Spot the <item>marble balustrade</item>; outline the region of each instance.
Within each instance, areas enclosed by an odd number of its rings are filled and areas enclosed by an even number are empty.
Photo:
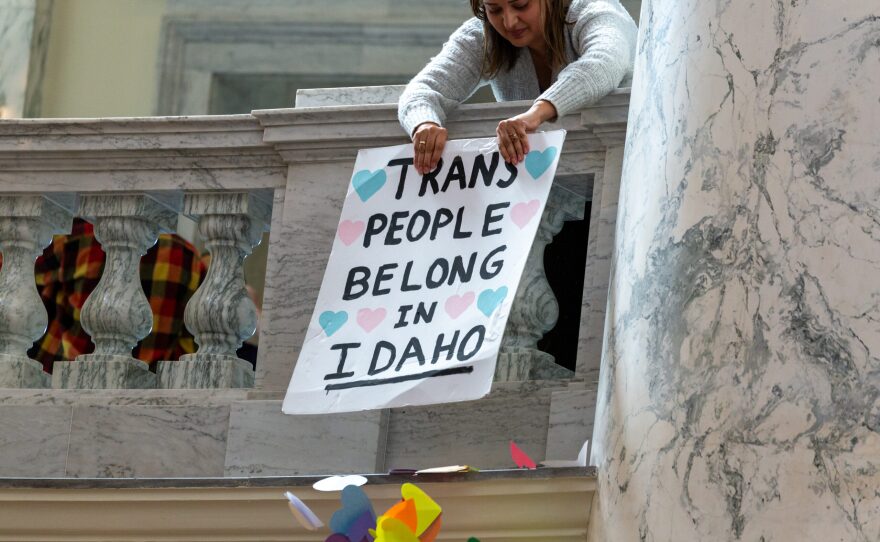
[[[481,416],[471,421],[474,405],[444,405],[341,416],[313,422],[280,415],[280,404],[320,285],[347,184],[327,179],[348,179],[358,148],[406,143],[396,119],[395,90],[384,88],[377,100],[372,89],[346,89],[343,105],[323,91],[310,94],[322,103],[234,116],[9,121],[0,125],[0,244],[4,258],[0,286],[0,387],[0,451],[11,446],[9,457],[26,457],[48,443],[71,442],[60,467],[51,462],[31,470],[9,463],[0,452],[0,473],[70,476],[246,475],[371,470],[395,466],[430,466],[431,458],[454,446],[461,450],[461,460],[483,466],[507,465],[506,442],[513,437],[536,457],[573,458],[591,431],[598,357],[579,347],[576,372],[561,368],[536,343],[556,319],[556,301],[543,273],[543,250],[565,221],[585,219],[605,226],[591,230],[588,253],[611,243],[613,220],[605,221],[616,198],[616,185],[602,186],[619,157],[612,152],[624,134],[629,93],[620,91],[585,111],[559,119],[555,126],[568,130],[555,184],[511,319],[492,394],[478,403]],[[17,287],[31,279],[29,267],[53,234],[68,231],[73,215],[90,219],[108,258],[103,275],[82,313],[82,324],[96,343],[96,352],[54,365],[52,378],[24,353],[45,325],[45,313],[34,290]],[[199,344],[195,354],[157,363],[155,373],[130,355],[133,347],[150,330],[150,310],[136,281],[140,258],[161,232],[172,232],[181,213],[195,221],[212,260],[206,278],[187,306],[185,322]],[[257,316],[243,286],[242,263],[265,231],[269,231],[269,250],[256,371],[235,356],[236,347],[253,332]],[[499,120],[513,115],[523,103],[465,105],[449,120],[452,138],[485,137]],[[602,320],[595,315],[607,276],[584,282],[581,336],[601,337]],[[331,450],[334,438],[369,444],[363,455]],[[90,441],[111,438],[104,428],[116,428],[127,436],[90,453]],[[416,432],[427,439],[428,454],[411,449],[406,442]],[[602,193],[589,218],[583,216],[584,203]],[[328,425],[327,439],[312,439],[315,427]],[[465,427],[465,442],[453,442],[454,427]],[[302,451],[294,458],[285,452],[291,445]],[[377,103],[351,106],[353,98]],[[197,465],[184,458],[211,457]]]
[[[28,198],[34,189],[50,194],[59,189],[77,194],[77,206],[67,211],[94,222],[96,237],[107,255],[103,276],[82,310],[82,325],[95,344],[95,352],[55,365],[52,385],[57,388],[144,388],[253,387],[284,389],[322,274],[345,184],[314,183],[314,177],[347,178],[357,148],[404,141],[393,117],[396,87],[304,92],[298,108],[224,117],[20,121],[7,123],[0,130],[0,174],[6,198]],[[572,379],[576,374],[557,365],[551,356],[537,349],[537,342],[557,322],[558,307],[543,271],[543,250],[566,220],[583,219],[583,206],[595,190],[588,180],[602,177],[608,133],[622,133],[626,94],[619,94],[596,107],[588,127],[577,114],[557,123],[570,131],[560,170],[511,314],[498,365],[497,381]],[[131,357],[132,348],[152,329],[152,310],[137,283],[140,258],[163,231],[174,231],[178,212],[195,219],[212,261],[204,283],[187,306],[185,322],[199,346],[197,353],[159,364],[158,377],[142,362]],[[234,352],[255,331],[256,312],[244,288],[242,263],[265,230],[271,230],[265,331],[257,375]],[[519,106],[508,104],[484,104],[464,107],[452,127],[459,137],[484,135],[493,122]],[[7,291],[24,278],[19,256],[8,246],[10,269],[4,274]],[[303,263],[305,273],[296,277],[275,267],[275,262],[292,256]],[[291,320],[275,302],[294,298],[297,316]],[[49,172],[40,169],[39,156],[57,155]],[[43,313],[31,291],[27,309],[37,315]],[[40,331],[39,317],[30,324],[28,339]],[[25,342],[22,330],[11,330],[6,335]],[[356,101],[365,103],[361,112],[348,110]],[[23,257],[33,259],[36,245]],[[25,142],[34,152],[19,150]]]

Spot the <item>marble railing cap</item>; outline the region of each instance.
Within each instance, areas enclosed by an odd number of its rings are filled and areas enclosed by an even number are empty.
[[[76,119],[21,119],[0,121],[0,184],[7,193],[33,192],[35,185],[46,192],[124,190],[228,190],[280,188],[286,185],[288,164],[316,162],[350,162],[360,148],[402,144],[410,141],[399,125],[395,103],[364,104],[260,110],[245,115]],[[560,174],[579,174],[592,168],[588,153],[602,154],[607,147],[624,141],[630,89],[618,89],[593,105],[545,125],[545,129],[565,128],[568,132]],[[498,121],[523,112],[531,101],[463,105],[451,114],[447,123],[452,138],[492,137]],[[365,90],[361,88],[337,90],[338,96],[351,92],[390,97],[399,91],[396,86]]]
[[[31,489],[115,489],[179,488],[290,487],[311,487],[316,481],[326,478],[329,474],[301,476],[280,476],[173,478],[0,478],[0,489],[26,488]],[[418,483],[447,483],[480,482],[495,480],[544,480],[566,478],[580,479],[590,483],[594,482],[597,474],[596,467],[564,467],[566,468],[512,469],[490,470],[464,473],[420,475],[365,474],[369,485],[401,484],[407,482]]]
[[[287,165],[275,149],[263,142],[263,128],[256,117],[245,115],[213,116],[73,119],[27,119],[0,121],[0,185],[4,192],[16,193],[33,191],[35,186],[47,192],[60,191],[150,190],[209,189],[215,190],[277,188],[285,185]]]
[[[371,104],[338,105],[259,110],[251,112],[266,127],[264,141],[272,144],[290,161],[304,161],[351,160],[359,148],[401,144],[411,141],[399,126],[396,103]],[[565,128],[569,133],[569,141],[578,141],[578,152],[604,151],[608,145],[603,141],[606,131],[624,136],[630,89],[618,89],[593,105],[545,125],[545,129]],[[492,137],[498,121],[522,112],[530,106],[531,100],[513,102],[464,104],[451,113],[446,124],[452,138]],[[563,153],[573,152],[572,146],[563,148]]]

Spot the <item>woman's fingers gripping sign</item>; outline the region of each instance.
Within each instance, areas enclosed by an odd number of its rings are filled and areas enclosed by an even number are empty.
[[[498,140],[499,151],[506,162],[516,165],[523,161],[526,155],[529,151],[529,147],[527,135],[527,127],[524,121],[514,117],[503,121],[499,122],[496,132]]]
[[[414,132],[413,136],[414,152],[414,165],[418,174],[425,174],[436,168],[439,161],[447,140],[447,130],[436,124],[427,122],[418,126]]]

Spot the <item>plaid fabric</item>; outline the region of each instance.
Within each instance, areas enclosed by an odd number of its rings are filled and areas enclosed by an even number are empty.
[[[35,270],[36,283],[50,317],[47,332],[27,354],[42,363],[47,371],[51,371],[53,361],[74,359],[77,355],[92,352],[95,346],[80,324],[80,312],[87,298],[97,285],[103,271],[105,255],[94,235],[93,226],[84,220],[76,219],[70,235],[55,236],[52,243],[36,261]],[[141,260],[141,284],[152,308],[154,319],[152,332],[133,350],[133,356],[148,363],[160,360],[177,360],[182,354],[194,352],[196,348],[192,335],[184,328],[183,317],[186,303],[197,288],[205,273],[205,268],[195,248],[188,242],[176,235],[163,234]]]

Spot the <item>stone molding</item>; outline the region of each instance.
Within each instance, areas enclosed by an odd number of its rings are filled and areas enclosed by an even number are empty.
[[[339,507],[339,493],[321,493],[310,487],[316,477],[287,477],[259,479],[137,480],[134,487],[122,481],[25,481],[20,485],[10,481],[0,492],[0,521],[5,525],[0,540],[22,542],[69,539],[118,542],[148,539],[158,541],[202,540],[245,541],[300,541],[324,539],[328,530],[310,534],[297,524],[281,497],[284,490],[291,490],[326,521]],[[466,540],[470,535],[487,542],[500,542],[515,539],[566,542],[583,541],[588,527],[588,511],[595,491],[595,471],[588,469],[556,469],[540,471],[502,471],[418,480],[419,486],[444,506],[442,540]],[[400,499],[399,485],[412,477],[372,476],[364,489],[380,513]]]

